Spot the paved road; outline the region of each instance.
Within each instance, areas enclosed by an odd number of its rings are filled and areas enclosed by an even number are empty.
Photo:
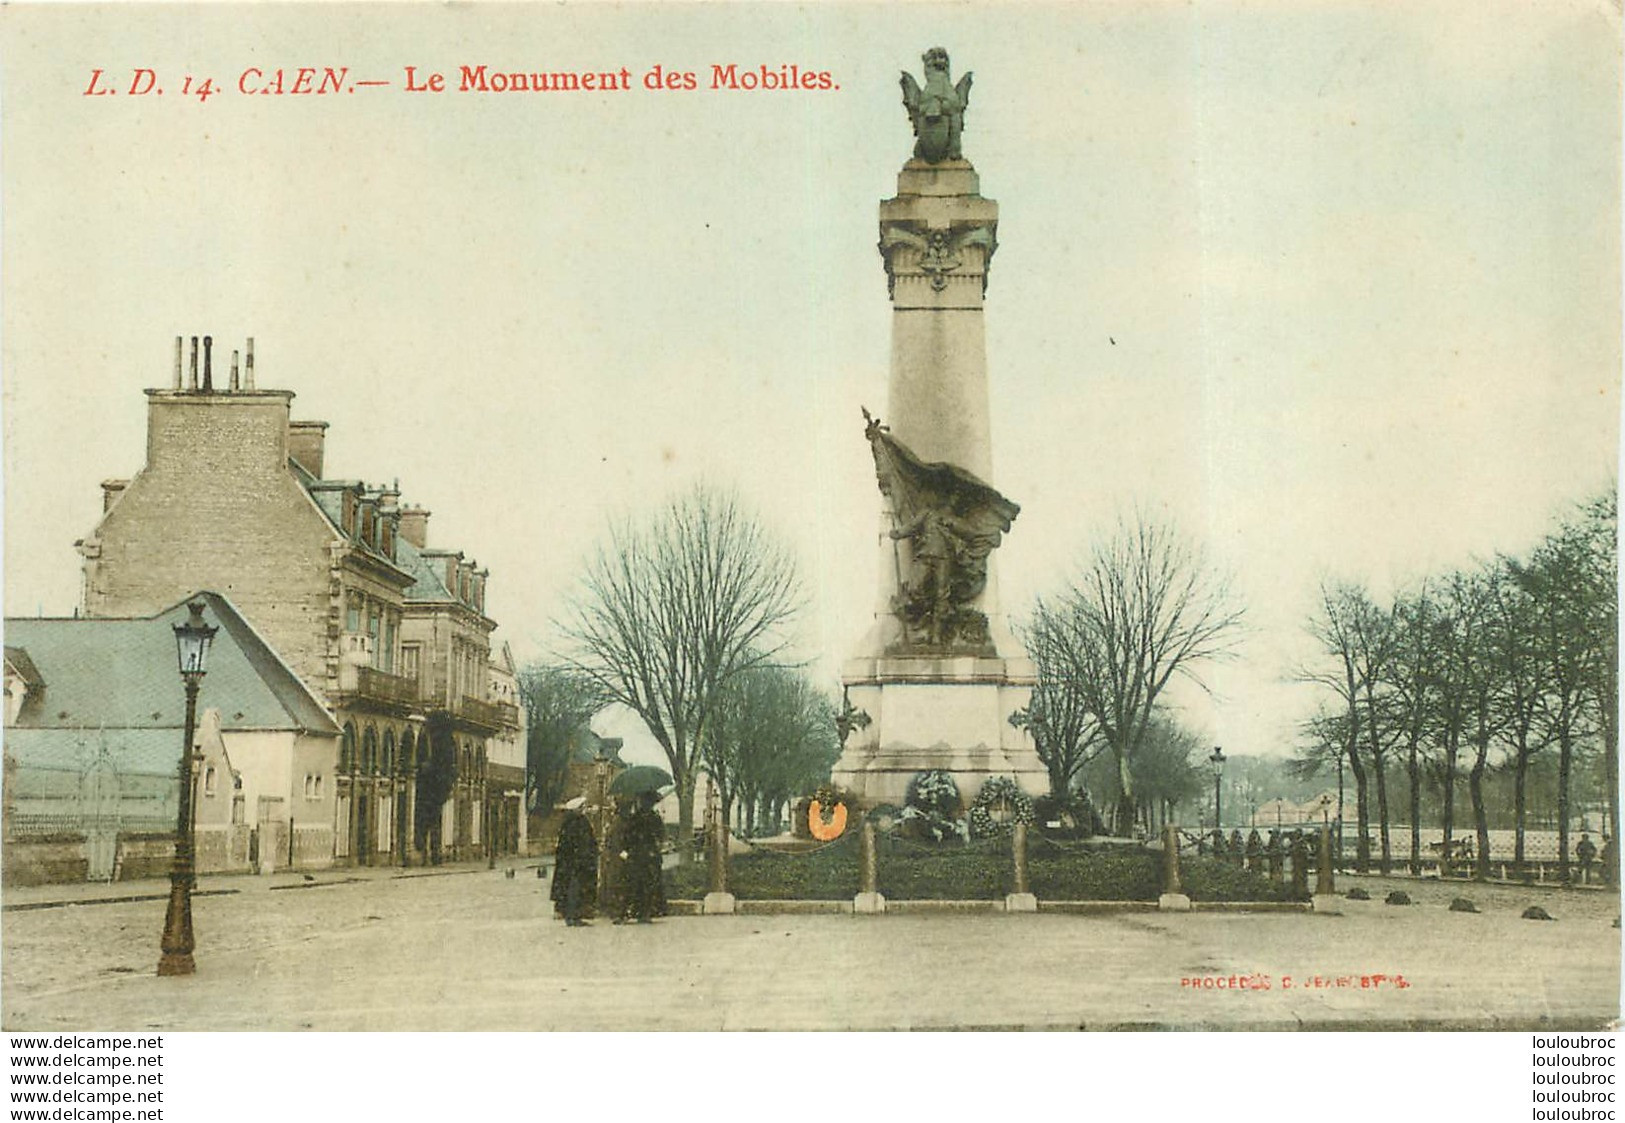
[[[353,882],[337,871],[312,884],[297,877],[207,879],[203,888],[238,890],[195,901],[199,974],[186,980],[153,977],[164,903],[152,900],[28,908],[63,897],[61,889],[6,890],[0,999],[6,1029],[140,1030],[929,1029],[956,1027],[1119,1028],[1576,1028],[1601,1026],[1620,1013],[1619,897],[1605,893],[1408,883],[1417,904],[1405,909],[1380,903],[1390,884],[1368,879],[1375,901],[1346,903],[1345,914],[1121,913],[1102,915],[933,914],[676,917],[651,925],[567,929],[551,917],[542,882],[523,867],[517,877],[469,868],[399,877],[375,871]],[[78,890],[82,898],[162,892],[161,883]],[[1470,895],[1483,911],[1469,915],[1444,908],[1451,896]],[[1267,977],[1269,989],[1229,989],[1230,976]],[[1541,903],[1557,922],[1523,921],[1522,908]],[[1360,975],[1405,979],[1362,988]],[[1222,979],[1225,986],[1190,986],[1185,979]]]

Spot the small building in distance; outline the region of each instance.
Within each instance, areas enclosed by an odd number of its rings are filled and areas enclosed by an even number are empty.
[[[527,732],[526,713],[520,696],[518,670],[509,645],[504,641],[493,650],[488,666],[489,679],[488,696],[493,705],[512,708],[513,719],[504,721],[489,741],[486,798],[487,816],[502,853],[529,853],[528,816],[525,811]]]
[[[1336,791],[1325,791],[1299,804],[1279,797],[1259,806],[1251,817],[1249,825],[1258,828],[1297,827],[1308,825],[1320,825],[1336,822],[1338,817],[1338,804]]]
[[[322,868],[334,862],[334,780],[341,731],[318,698],[223,595],[202,591],[152,616],[124,618],[6,619],[4,877],[11,884],[156,876],[170,869],[178,806],[185,703],[172,626],[187,619],[189,601],[202,602],[207,620],[218,628],[200,687],[194,745],[201,758],[195,764],[196,861],[199,872]]]
[[[601,736],[583,724],[572,736],[560,794],[551,806],[532,808],[529,832],[539,848],[550,852],[556,843],[563,805],[574,798],[583,797],[588,801],[588,812],[596,817],[600,809],[599,795],[627,766],[619,755],[624,743],[622,738]]]

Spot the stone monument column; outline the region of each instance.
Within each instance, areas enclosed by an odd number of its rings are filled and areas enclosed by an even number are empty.
[[[967,804],[991,775],[1011,776],[1031,795],[1048,791],[1047,775],[1026,733],[1009,725],[1009,716],[1027,704],[1034,679],[1032,665],[1005,626],[999,610],[993,553],[1020,509],[993,488],[988,374],[983,315],[989,264],[997,245],[998,205],[981,196],[977,172],[960,152],[959,140],[972,81],[969,73],[950,85],[947,54],[938,47],[924,55],[926,86],[903,74],[903,96],[917,139],[913,156],[899,173],[896,196],[880,203],[879,242],[892,310],[892,349],[886,415],[866,425],[881,492],[879,595],[875,624],[842,672],[850,704],[870,719],[851,730],[833,777],[867,804],[902,802],[908,782],[916,772],[939,767],[953,773]]]

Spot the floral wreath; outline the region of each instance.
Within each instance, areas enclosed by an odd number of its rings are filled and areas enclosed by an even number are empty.
[[[840,837],[845,832],[848,816],[847,800],[831,786],[825,785],[819,788],[808,804],[808,828],[813,838],[819,841],[830,841]]]
[[[1010,834],[1015,823],[1031,824],[1036,820],[1032,800],[1009,776],[994,776],[985,782],[969,812],[969,827],[972,838],[981,838]],[[1010,808],[1011,815],[1005,820],[995,819],[991,810],[1002,801]]]

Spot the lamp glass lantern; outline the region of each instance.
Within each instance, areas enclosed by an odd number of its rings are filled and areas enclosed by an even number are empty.
[[[1225,756],[1221,747],[1216,746],[1208,759],[1213,774],[1216,779],[1221,776],[1227,758]]]
[[[203,617],[204,602],[194,601],[188,604],[190,616],[185,622],[173,625],[177,648],[179,670],[183,679],[194,680],[206,673],[208,655],[213,638],[218,629],[206,623]]]

